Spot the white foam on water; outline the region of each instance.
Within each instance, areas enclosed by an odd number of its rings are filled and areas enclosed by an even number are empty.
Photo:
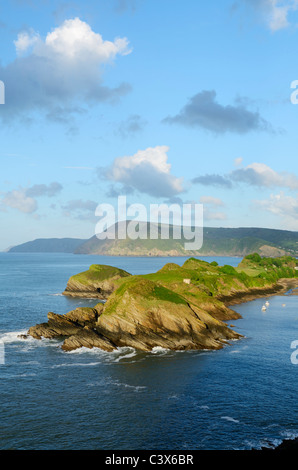
[[[292,430],[285,430],[280,433],[284,440],[293,440],[297,438],[298,436],[298,431]]]
[[[17,346],[21,346],[21,351],[25,353],[30,351],[34,348],[39,347],[53,347],[58,348],[56,347],[60,344],[59,340],[55,339],[42,338],[42,340],[38,340],[27,334],[27,330],[22,330],[20,331],[8,332],[0,334],[0,343],[5,347],[5,345],[11,345],[12,347]]]
[[[124,353],[124,354],[122,357],[121,355],[114,360],[114,362],[119,362],[121,360],[130,358],[136,356],[137,353],[135,349],[131,348],[123,348],[121,352],[121,354]],[[123,351],[123,349],[130,351],[130,352]]]
[[[125,383],[123,383],[116,379],[117,380],[110,378],[112,377],[106,377],[101,380],[89,383],[88,386],[93,387],[103,387],[107,390],[108,390],[112,387],[118,387],[128,391],[139,392],[147,389],[147,387],[145,386],[137,385],[133,385]]]
[[[237,420],[229,416],[223,416],[220,418],[231,422],[238,423],[239,423],[239,420]]]
[[[148,387],[144,386],[136,385],[132,385],[120,382],[118,380],[108,379],[106,382],[107,385],[111,385],[134,391],[137,392],[142,391],[140,390],[144,390]]]
[[[96,347],[90,348],[84,347],[85,346],[69,351],[64,351],[62,352],[68,355],[81,355],[85,354],[94,355],[104,355],[109,354],[108,352]]]
[[[171,394],[173,395],[169,395],[168,398],[169,399],[174,399],[175,400],[179,398],[179,395],[175,394]]]
[[[33,377],[37,375],[36,373],[24,373],[22,374],[11,374],[8,376],[5,377],[7,378],[22,378]]]
[[[155,346],[157,347],[153,347],[151,351],[151,354],[161,354],[163,355],[170,351],[170,350],[160,346]]]
[[[34,340],[33,338],[29,336],[27,338],[23,338],[19,336],[22,335],[27,335],[27,330],[21,330],[23,331],[18,331],[2,333],[0,335],[0,341],[4,343],[7,343],[22,342]]]
[[[72,351],[62,352],[68,355],[86,355],[95,356],[99,358],[105,362],[114,363],[118,362],[121,360],[130,358],[136,356],[137,353],[135,349],[130,347],[120,347],[115,350],[110,352],[102,350],[102,349],[94,347],[90,349],[85,347],[81,347]]]
[[[99,362],[92,362],[87,363],[65,363],[52,365],[50,368],[53,369],[57,368],[70,367],[83,367],[87,366],[88,367],[96,366],[101,363]]]
[[[298,435],[298,431],[296,430],[290,429],[286,429],[279,434],[281,435],[283,440],[292,440],[297,439]]]

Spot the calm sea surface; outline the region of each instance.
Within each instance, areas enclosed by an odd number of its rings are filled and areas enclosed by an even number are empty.
[[[219,351],[206,352],[171,352],[159,349],[147,354],[126,347],[112,353],[84,349],[66,354],[61,350],[59,341],[49,340],[19,339],[18,335],[26,332],[30,326],[47,321],[47,311],[63,314],[79,306],[93,306],[98,302],[91,299],[72,299],[61,295],[70,276],[87,269],[93,263],[114,265],[135,274],[154,272],[170,261],[182,265],[186,258],[123,258],[60,254],[34,254],[0,253],[0,352],[4,353],[0,366],[0,449],[63,449],[146,450],[247,449],[280,443],[283,439],[298,436],[298,366],[291,362],[291,343],[298,339],[298,296],[274,296],[269,299],[270,305],[266,312],[260,311],[265,299],[260,299],[234,307],[243,318],[232,322],[235,330],[245,337]],[[237,266],[240,258],[214,258],[206,260]]]

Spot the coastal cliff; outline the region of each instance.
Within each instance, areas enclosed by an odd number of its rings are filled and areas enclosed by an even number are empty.
[[[298,285],[297,269],[298,261],[292,257],[274,258],[263,258],[255,254],[246,257],[236,269],[230,266],[220,266],[193,258],[189,259],[181,266],[169,262],[156,273],[144,275],[131,275],[125,271],[113,267],[101,265],[92,265],[89,270],[71,277],[64,292],[65,295],[73,295],[81,297],[95,297],[101,300],[94,308],[79,308],[62,315],[49,312],[47,322],[31,327],[27,334],[37,339],[48,338],[59,338],[63,339],[62,350],[69,351],[82,347],[92,348],[97,347],[107,351],[112,351],[118,347],[127,346],[143,351],[150,351],[157,346],[172,350],[219,349],[233,340],[242,337],[226,324],[226,320],[237,319],[241,316],[228,306],[257,297],[281,293]]]
[[[130,276],[130,274],[125,271],[115,267],[104,265],[91,265],[88,271],[83,272],[73,276],[69,280],[63,294],[68,296],[93,297],[105,300],[115,289],[117,284],[116,281],[122,278]]]

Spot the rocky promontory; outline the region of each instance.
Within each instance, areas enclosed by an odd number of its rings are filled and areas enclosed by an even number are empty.
[[[75,275],[70,278],[63,294],[68,296],[91,297],[106,300],[111,293],[116,289],[116,281],[122,278],[130,276],[130,274],[123,270],[118,268],[106,265],[91,265],[89,270]]]
[[[238,314],[227,305],[254,298],[282,292],[297,285],[297,259],[289,257],[274,259],[251,255],[245,258],[236,269],[230,266],[218,266],[215,262],[209,263],[191,257],[181,266],[169,263],[156,273],[145,275],[131,275],[125,271],[110,266],[92,265],[89,270],[71,277],[64,292],[65,295],[75,295],[81,297],[96,297],[107,301],[100,302],[93,308],[78,308],[65,314],[48,313],[48,321],[30,328],[28,334],[36,339],[49,338],[58,338],[63,340],[62,350],[69,351],[82,347],[92,348],[97,347],[109,352],[119,347],[129,346],[142,351],[150,351],[157,346],[172,350],[220,349],[234,339],[240,339],[241,335],[234,331],[226,324],[227,320],[241,318]]]

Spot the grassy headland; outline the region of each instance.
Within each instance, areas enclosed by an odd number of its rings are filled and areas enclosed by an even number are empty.
[[[298,261],[294,257],[265,258],[256,253],[245,257],[236,268],[229,265],[219,266],[216,261],[210,263],[191,257],[181,266],[174,263],[169,263],[155,273],[144,275],[131,275],[125,271],[109,266],[93,265],[86,271],[71,277],[63,294],[84,297],[95,297],[106,300],[105,304],[101,303],[89,311],[88,323],[84,323],[78,310],[62,315],[49,313],[47,323],[30,328],[29,334],[37,338],[64,336],[63,349],[70,350],[82,346],[92,347],[96,346],[109,350],[122,346],[130,346],[143,351],[148,351],[157,346],[176,350],[199,349],[220,349],[232,339],[240,339],[240,335],[227,326],[226,321],[241,317],[228,306],[257,297],[284,292],[291,287],[298,286]],[[84,308],[84,317],[88,314]]]

